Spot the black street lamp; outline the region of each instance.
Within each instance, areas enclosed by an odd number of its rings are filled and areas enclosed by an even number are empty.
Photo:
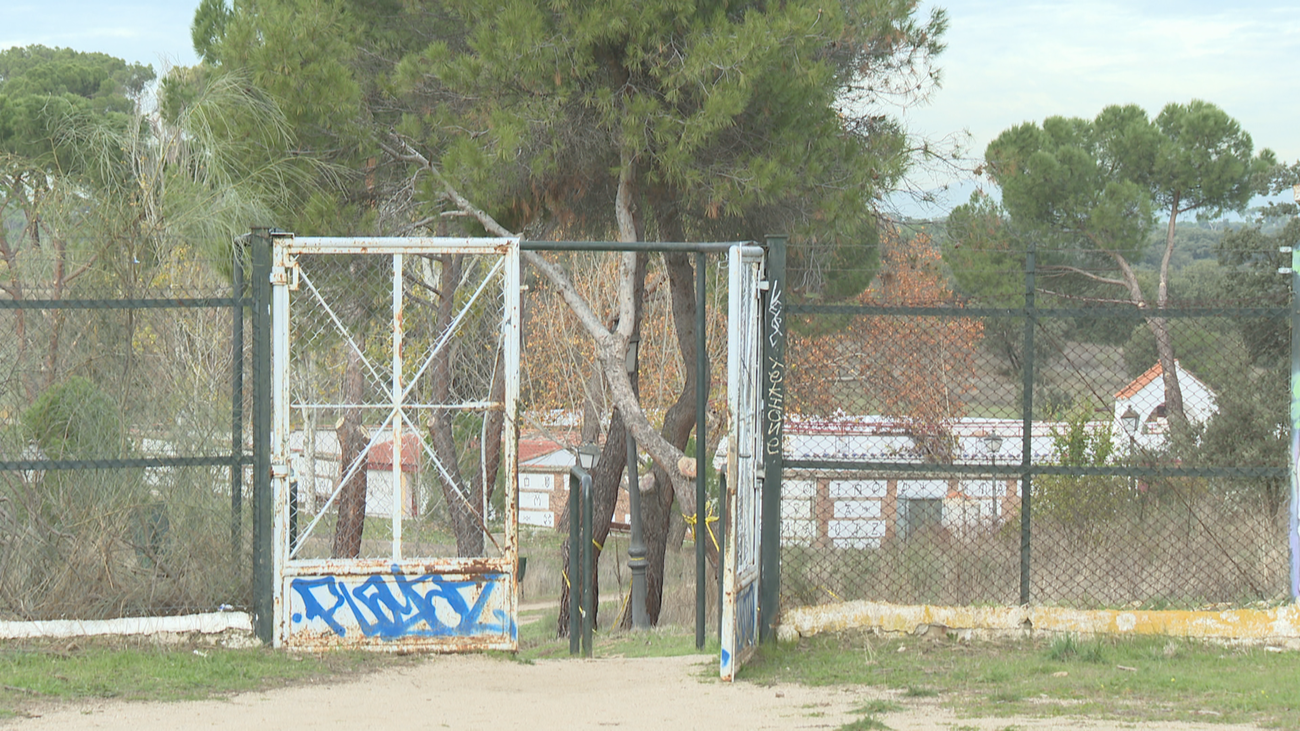
[[[646,590],[647,550],[643,536],[636,442],[629,427],[627,431],[627,461],[626,470],[629,499],[630,527],[631,534],[628,552],[629,557],[628,564],[632,576],[631,601],[633,627],[638,629],[649,628],[649,622],[646,610]],[[635,379],[638,368],[639,337],[633,336],[628,343],[626,358],[626,369],[630,380]]]
[[[1122,427],[1130,439],[1130,451],[1138,429],[1139,421],[1139,415],[1130,405],[1120,418]]]
[[[1120,417],[1121,425],[1128,437],[1127,454],[1127,461],[1131,467],[1133,460],[1133,455],[1136,444],[1135,436],[1138,431],[1140,419],[1139,415],[1130,405]],[[1131,474],[1129,477],[1129,484],[1130,490],[1133,486],[1134,481]]]
[[[994,432],[989,432],[983,437],[983,441],[990,454],[993,468],[991,496],[991,520],[996,524],[998,519],[997,494],[996,458],[1003,444],[1003,438],[998,434]]]

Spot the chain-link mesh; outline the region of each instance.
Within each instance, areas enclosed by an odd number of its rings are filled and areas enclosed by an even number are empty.
[[[1025,269],[1001,272],[1014,285],[1011,296],[960,297],[904,268],[849,306],[790,306],[789,387],[782,511],[782,602],[791,605],[867,599],[909,604],[1045,604],[1078,607],[1208,607],[1283,600],[1289,596],[1287,439],[1290,329],[1289,297],[1171,301],[1158,318],[1113,298],[1067,296],[1059,283],[1030,285],[1036,297],[1024,297]]]
[[[224,605],[246,608],[250,600],[244,498],[243,368],[251,338],[242,338],[243,305],[233,284],[230,254],[207,259],[177,241],[165,256],[148,258],[109,245],[93,256],[79,254],[91,248],[71,241],[61,252],[57,246],[24,249],[10,265],[5,298],[0,304],[0,399],[0,619],[103,618],[213,611]]]
[[[401,552],[405,557],[500,556],[504,546],[504,469],[500,469],[504,387],[503,336],[505,261],[501,256],[458,254],[406,255],[401,258],[399,308],[395,311],[393,255],[297,254],[297,285],[290,299],[290,384],[292,408],[290,443],[294,498],[291,559],[392,557],[397,529],[401,529]],[[394,414],[394,352],[400,352],[400,409]],[[394,459],[400,464],[400,479],[395,480]]]

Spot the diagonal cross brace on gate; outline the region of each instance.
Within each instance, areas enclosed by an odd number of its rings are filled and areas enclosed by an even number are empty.
[[[298,651],[350,647],[385,651],[513,649],[517,648],[517,419],[520,307],[519,239],[407,238],[313,238],[275,235],[271,273],[272,368],[271,485],[274,497],[273,564],[273,644]],[[347,431],[346,414],[382,413],[381,424],[364,428],[358,456],[340,467],[326,499],[302,533],[293,538],[292,509],[297,503],[297,475],[291,473],[294,426],[330,413],[343,414],[337,426]],[[419,428],[413,414],[422,412],[453,420],[459,414],[481,419],[485,432],[489,413],[502,414],[500,459],[505,509],[494,519],[488,518],[487,439],[463,435],[451,447],[459,463],[471,447],[481,452],[468,469],[478,469],[484,504],[474,503],[455,474],[460,472]],[[436,527],[423,520],[424,509],[409,514],[408,501],[424,500],[420,482],[408,483],[403,472],[422,456],[431,465],[453,503],[441,510],[464,513],[481,534],[482,553],[451,552],[436,541]],[[404,292],[409,269],[422,263],[428,271],[454,266],[469,297],[446,293],[454,316],[442,318],[408,306]],[[361,540],[355,555],[340,555],[321,534],[346,490],[361,481],[361,524],[378,538]],[[445,373],[442,401],[425,397],[431,370],[464,367],[465,358],[502,362],[503,383],[496,383],[496,367],[465,373]],[[422,358],[406,359],[404,348],[411,346],[409,314],[437,330]],[[298,384],[299,354],[309,348],[333,363]],[[390,439],[385,470],[376,475],[371,463],[384,438]],[[386,276],[391,293],[382,299],[366,288]],[[300,440],[320,440],[319,432],[302,429]],[[330,389],[338,370],[345,371],[342,387]],[[318,478],[312,477],[307,494],[315,497]],[[377,521],[371,510],[386,513],[390,521]],[[333,437],[342,450],[345,437],[336,430]],[[417,531],[408,539],[403,530],[408,522]],[[392,359],[386,372],[376,355]],[[453,342],[460,356],[451,366]],[[377,335],[385,327],[392,331],[387,339]],[[346,372],[360,385],[349,388]]]

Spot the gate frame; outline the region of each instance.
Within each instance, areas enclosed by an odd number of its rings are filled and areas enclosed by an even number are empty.
[[[722,680],[733,681],[738,668],[756,651],[760,638],[760,595],[763,572],[763,512],[766,490],[764,453],[765,449],[763,390],[767,370],[763,344],[766,329],[764,325],[766,252],[760,246],[737,246],[728,251],[728,330],[727,389],[730,418],[728,440],[726,495],[731,526],[727,531],[726,560],[723,568],[722,619],[720,629],[719,675]],[[752,383],[744,384],[741,377],[744,364],[749,364]],[[755,267],[751,291],[744,289],[750,265]],[[746,331],[752,328],[753,343],[739,336],[742,328]],[[745,312],[744,301],[749,300],[751,319],[739,320]],[[741,564],[742,549],[753,553]],[[743,473],[741,459],[753,460]],[[742,422],[748,422],[749,434],[742,433]],[[750,406],[755,411],[747,417],[743,416]]]
[[[283,597],[277,579],[285,562],[272,526],[287,493],[287,469],[273,481],[271,463],[271,395],[284,400],[284,392],[271,386],[271,246],[273,238],[293,235],[266,227],[253,228],[253,316],[255,348],[266,356],[254,358],[254,620],[256,635],[266,643],[279,646],[281,639],[276,619]],[[780,298],[784,285],[786,236],[768,236],[765,246],[752,241],[694,243],[690,242],[537,241],[513,239],[516,251],[669,252],[695,253],[698,345],[700,354],[707,354],[705,275],[706,254],[721,254],[736,246],[764,248],[770,259],[767,275],[776,288],[760,302],[763,316],[763,378],[769,381],[768,395],[783,417],[785,328]],[[760,638],[766,642],[774,638],[772,627],[779,611],[780,503],[781,459],[768,460],[761,503],[776,508],[762,510],[760,561]],[[706,460],[707,360],[696,359],[701,386],[697,389],[696,464],[697,506],[706,504]],[[706,588],[702,580],[705,566],[704,540],[697,540],[696,645],[699,650],[705,646]],[[770,411],[762,408],[762,433],[771,435]],[[511,522],[517,521],[517,499],[508,505]],[[775,421],[776,437],[780,441],[784,418]],[[512,268],[518,283],[520,274],[517,262]],[[516,422],[507,418],[506,424],[514,430]],[[517,559],[517,541],[510,542]],[[517,602],[517,585],[510,601]],[[719,601],[719,634],[722,607]],[[366,246],[357,253],[371,253]],[[723,582],[719,576],[719,598]]]
[[[316,650],[334,646],[386,651],[518,650],[517,414],[521,333],[519,238],[438,238],[294,237],[292,233],[268,232],[273,251],[267,284],[271,289],[270,306],[271,404],[269,469],[265,470],[270,489],[262,491],[272,508],[269,552],[271,559],[269,610],[259,611],[258,635],[278,648]],[[400,526],[393,531],[394,553],[389,558],[294,560],[289,558],[289,470],[290,398],[287,371],[289,364],[289,295],[295,254],[384,255],[393,257],[395,269],[401,266],[401,256],[408,253],[496,255],[504,259],[502,278],[504,371],[507,375],[502,406],[504,412],[501,460],[505,465],[505,536],[501,557],[404,558],[401,554]],[[291,582],[306,577],[341,579],[347,584],[369,581],[380,576],[396,576],[405,602],[411,603],[412,585],[434,577],[448,577],[458,586],[476,584],[481,595],[491,585],[506,589],[504,619],[499,627],[487,626],[487,632],[461,634],[459,628],[445,636],[403,634],[375,639],[364,637],[305,638],[301,643],[291,642]],[[395,370],[390,384],[395,407],[403,398],[400,370]],[[400,369],[401,328],[395,328],[395,366]],[[395,285],[393,299],[395,314],[401,311],[402,297]],[[339,607],[344,603],[335,584],[330,586]],[[258,600],[263,600],[267,587],[259,586]],[[394,471],[401,470],[401,460],[394,459]],[[401,577],[418,576],[412,581]],[[400,435],[400,424],[393,429]]]

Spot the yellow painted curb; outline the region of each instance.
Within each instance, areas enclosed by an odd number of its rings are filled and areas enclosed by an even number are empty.
[[[1053,607],[960,607],[925,605],[896,605],[879,602],[855,601],[840,604],[802,607],[784,612],[777,632],[779,640],[790,641],[822,633],[859,628],[868,628],[886,632],[921,633],[934,624],[948,630],[999,633],[1029,630],[1099,635],[1158,635],[1231,641],[1268,642],[1300,648],[1300,606],[1293,604],[1267,609],[1240,609],[1220,611],[1143,610],[1078,610]]]

